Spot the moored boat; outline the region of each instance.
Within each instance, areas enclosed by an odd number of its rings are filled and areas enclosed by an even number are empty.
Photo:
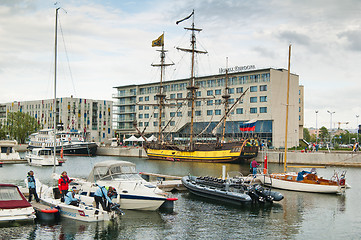
[[[25,158],[30,166],[53,166],[54,164],[57,166],[62,165],[62,163],[65,161],[62,159],[55,158],[55,163],[54,162],[54,154],[53,154],[51,149],[47,148],[35,148],[33,149],[25,155]]]
[[[4,162],[9,161],[16,161],[21,160],[19,153],[13,148],[18,144],[16,140],[0,140],[0,161]]]
[[[252,202],[259,203],[273,203],[273,201],[280,201],[283,199],[283,195],[281,193],[265,189],[258,184],[252,185],[247,185],[243,183],[242,179],[227,179],[225,180],[217,178],[209,177],[204,177],[186,176],[181,179],[183,184],[191,193],[206,198],[224,202],[239,206],[248,203]]]
[[[16,185],[8,184],[0,184],[0,223],[5,224],[16,222],[26,222],[33,221],[35,217],[35,212],[33,208],[29,202],[25,198]]]
[[[140,176],[136,170],[136,165],[130,162],[124,161],[109,160],[95,164],[92,171],[86,181],[79,182],[79,193],[82,201],[89,205],[92,205],[94,200],[94,194],[98,187],[99,186],[104,186],[108,187],[111,186],[117,190],[118,195],[112,202],[119,204],[121,209],[146,210],[154,211],[160,208],[166,201],[174,201],[174,198],[167,198],[168,194],[165,193],[156,186],[146,181]]]

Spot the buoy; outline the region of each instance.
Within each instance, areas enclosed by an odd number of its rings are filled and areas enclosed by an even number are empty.
[[[0,167],[4,166],[3,165],[3,162],[0,162]]]

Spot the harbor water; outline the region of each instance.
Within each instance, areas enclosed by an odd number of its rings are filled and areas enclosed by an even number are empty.
[[[64,219],[57,223],[38,223],[17,226],[5,227],[0,228],[0,239],[123,239],[284,239],[360,239],[361,233],[361,187],[359,183],[361,174],[361,168],[337,168],[330,167],[317,169],[318,173],[326,178],[330,178],[336,169],[338,171],[347,170],[346,181],[353,188],[347,189],[345,195],[333,195],[293,192],[279,190],[286,197],[281,202],[265,206],[251,205],[236,207],[209,200],[198,198],[187,192],[172,193],[180,200],[175,202],[174,213],[125,210],[125,215],[111,223],[87,223]],[[220,176],[222,172],[222,165],[226,165],[228,171],[239,171],[245,175],[249,174],[249,164],[223,164],[153,161],[141,158],[107,157],[98,156],[96,157],[67,157],[68,161],[63,166],[55,168],[57,173],[67,171],[69,176],[86,178],[96,162],[113,159],[130,161],[135,163],[138,171],[182,176],[190,174],[199,176],[201,175]],[[51,183],[52,168],[32,167],[22,164],[9,164],[0,168],[0,183],[12,183],[24,186],[24,180],[29,170],[34,170],[36,178],[45,183]],[[283,166],[270,164],[270,172],[283,171]]]

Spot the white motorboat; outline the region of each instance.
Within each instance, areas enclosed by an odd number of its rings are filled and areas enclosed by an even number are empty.
[[[0,160],[2,161],[6,161],[21,160],[21,158],[19,154],[14,148],[17,144],[17,141],[15,140],[0,140]]]
[[[21,222],[32,221],[35,217],[35,212],[33,208],[29,202],[25,198],[17,186],[10,184],[0,184],[0,222],[5,224],[15,222]]]
[[[27,160],[29,165],[34,166],[53,166],[54,164],[54,154],[53,154],[51,149],[45,148],[35,148],[33,149],[25,155],[25,159]],[[56,166],[63,165],[61,164],[65,161],[63,159],[55,158],[55,164]]]
[[[136,165],[130,162],[124,161],[109,160],[95,164],[91,173],[86,181],[80,183],[79,193],[81,196],[81,200],[87,204],[93,204],[94,198],[94,194],[98,187],[98,185],[107,187],[111,186],[117,190],[118,196],[112,201],[119,204],[121,209],[145,210],[149,210],[153,211],[158,209],[165,201],[173,201],[176,199],[168,198],[166,193],[165,193],[156,186],[144,180],[136,171]]]

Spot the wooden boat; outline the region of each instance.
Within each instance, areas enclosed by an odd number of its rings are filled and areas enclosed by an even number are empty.
[[[344,172],[338,177],[338,173],[334,173],[334,176],[329,180],[318,176],[315,170],[311,170],[310,172],[302,171],[298,173],[292,172],[287,172],[287,146],[288,118],[289,96],[290,70],[291,46],[290,44],[289,47],[288,76],[287,91],[286,118],[285,133],[285,144],[284,173],[280,173],[268,174],[259,175],[258,177],[262,184],[276,188],[288,190],[305,192],[324,193],[339,193],[343,192],[346,188],[346,181],[345,176],[346,172]]]
[[[335,172],[334,177],[330,180],[322,178],[317,176],[317,173],[303,171],[298,173],[294,172],[284,173],[276,173],[268,175],[259,176],[260,181],[265,185],[280,189],[288,190],[305,192],[324,193],[342,193],[346,189],[345,178],[343,174],[339,178]],[[299,177],[301,174],[302,178]]]
[[[280,201],[283,199],[283,195],[278,192],[268,190],[257,184],[253,185],[245,185],[241,179],[231,179],[223,180],[218,178],[208,177],[204,177],[186,176],[182,178],[183,185],[192,193],[201,197],[202,197],[236,205],[241,205],[252,202],[257,203],[271,203],[274,201]]]
[[[35,212],[33,208],[29,202],[25,198],[16,185],[8,184],[0,184],[0,224],[6,224],[14,222],[24,222],[33,221],[35,218]]]
[[[213,129],[212,134],[216,135],[215,131],[223,124],[221,137],[218,136],[217,141],[205,143],[200,143],[196,142],[196,138],[193,127],[194,123],[195,101],[209,98],[201,98],[197,97],[196,92],[199,87],[195,85],[195,54],[206,54],[207,52],[196,49],[196,32],[199,32],[203,29],[195,28],[194,21],[194,10],[188,17],[177,22],[177,24],[193,16],[192,27],[184,29],[191,31],[191,48],[187,49],[178,47],[178,50],[191,53],[192,57],[191,62],[191,77],[187,88],[188,92],[187,98],[181,99],[165,99],[166,95],[165,96],[162,84],[164,67],[171,64],[165,64],[164,35],[161,36],[158,46],[162,46],[161,55],[161,64],[153,64],[153,66],[161,67],[161,75],[159,93],[157,94],[158,104],[152,104],[159,108],[159,117],[158,122],[159,126],[158,138],[157,142],[149,142],[144,138],[145,142],[144,147],[148,156],[152,160],[185,161],[210,162],[237,162],[241,160],[257,157],[258,152],[258,145],[257,141],[249,139],[240,140],[235,142],[225,143],[224,139],[227,116],[233,111],[233,109],[245,94],[247,90],[239,97],[231,107],[228,106],[228,100],[231,96],[227,93],[229,89],[227,84],[228,80],[227,69],[224,93],[222,96],[225,108],[225,114],[217,126]],[[163,135],[164,128],[162,126],[162,112],[164,107],[170,104],[164,104],[165,100],[172,101],[187,100],[191,107],[190,116],[190,121],[189,144],[182,147],[174,145],[168,142],[164,142]],[[139,134],[143,135],[141,131],[135,126]]]

